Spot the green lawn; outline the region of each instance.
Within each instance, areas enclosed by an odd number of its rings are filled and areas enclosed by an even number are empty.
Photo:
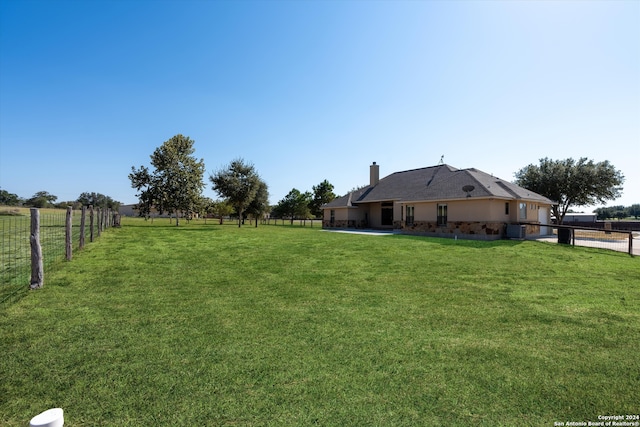
[[[640,398],[640,258],[602,250],[517,241],[482,242],[402,236],[373,236],[332,233],[313,228],[278,226],[242,227],[193,222],[177,228],[159,220],[151,224],[128,218],[121,229],[110,229],[101,239],[45,277],[45,287],[0,310],[0,426],[26,426],[32,416],[53,406],[65,409],[65,426],[165,426],[246,425],[398,426],[437,425],[537,426],[569,421],[597,421],[598,415],[638,414]]]

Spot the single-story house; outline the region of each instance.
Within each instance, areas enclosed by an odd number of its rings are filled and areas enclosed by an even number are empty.
[[[550,234],[550,214],[553,201],[532,191],[473,168],[458,169],[446,164],[392,173],[384,178],[379,179],[379,166],[374,161],[370,168],[370,184],[322,206],[323,210],[323,228],[357,228],[394,229],[406,233],[424,234],[438,236],[450,236],[457,235],[464,238],[489,239],[499,239],[511,234],[514,227],[525,236]]]

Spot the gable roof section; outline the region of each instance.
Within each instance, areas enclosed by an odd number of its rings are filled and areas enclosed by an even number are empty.
[[[367,203],[387,201],[399,201],[410,202],[452,200],[471,198],[496,198],[508,200],[521,199],[536,201],[543,203],[554,204],[551,200],[536,193],[514,184],[473,168],[459,170],[447,164],[393,173],[382,179],[374,186],[369,186],[350,193],[329,203],[323,207],[352,207],[362,203]],[[473,190],[468,192],[462,189],[468,186],[473,186]]]
[[[473,168],[467,170],[486,190],[489,197],[512,199],[520,199],[536,201],[543,203],[555,204],[554,202],[546,197],[508,181],[498,178]],[[474,196],[473,191],[470,196]]]
[[[416,200],[417,193],[428,187],[432,188],[437,183],[458,170],[448,165],[440,165],[442,166],[429,167],[398,172],[396,172],[380,180],[378,184],[364,197],[361,197],[357,202],[374,202],[396,200]]]
[[[325,208],[346,207],[356,207],[353,203],[364,197],[370,191],[375,187],[367,186],[353,191],[344,196],[337,198],[321,207]]]

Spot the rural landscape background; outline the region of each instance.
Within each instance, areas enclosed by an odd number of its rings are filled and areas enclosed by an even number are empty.
[[[167,219],[124,218],[122,227],[109,229],[96,241],[47,274],[45,286],[3,307],[1,318],[2,346],[0,420],[3,425],[20,426],[47,407],[64,407],[66,425],[404,425],[546,425],[569,421],[596,421],[599,414],[636,414],[640,387],[637,345],[640,339],[639,290],[640,264],[637,257],[611,251],[527,241],[482,242],[393,235],[376,236],[336,233],[295,225],[244,226],[199,220],[177,227]]]
[[[66,202],[85,192],[102,193],[126,205],[138,201],[127,177],[133,166],[145,165],[154,149],[177,133],[194,139],[197,158],[204,159],[207,175],[239,157],[252,163],[269,187],[269,202],[276,205],[293,187],[303,192],[327,178],[338,195],[368,182],[368,166],[376,160],[382,177],[394,172],[436,165],[444,154],[444,162],[457,168],[475,168],[509,181],[516,171],[543,158],[607,160],[626,176],[622,196],[608,204],[630,206],[639,202],[640,188],[640,26],[640,4],[636,1],[421,2],[417,1],[161,1],[1,0],[0,15],[0,188],[26,199],[43,190]],[[209,185],[203,195],[216,198]]]
[[[525,240],[476,241],[385,233],[337,233],[320,228],[321,204],[369,182],[369,164],[377,161],[381,175],[445,163],[457,168],[476,168],[511,182],[526,167],[537,189],[541,176],[563,190],[553,201],[615,224],[635,224],[640,208],[640,1],[302,1],[0,0],[0,426],[26,426],[32,417],[49,408],[64,408],[66,426],[214,425],[219,426],[434,426],[560,426],[602,422],[603,417],[622,416],[626,426],[640,426],[640,261],[629,253],[639,230],[599,231],[616,250]],[[538,174],[535,165],[544,159],[549,165],[588,164],[585,169],[557,168],[562,174]],[[43,281],[34,283],[33,254],[43,254]],[[145,218],[117,214],[119,206],[134,204]],[[32,225],[39,216],[40,249]],[[611,179],[592,179],[603,169]],[[158,209],[174,217],[158,218]]]

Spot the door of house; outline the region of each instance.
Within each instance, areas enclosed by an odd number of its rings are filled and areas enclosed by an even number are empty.
[[[538,210],[538,220],[540,224],[540,235],[543,236],[550,234],[550,231],[548,226],[548,208],[546,207],[540,207]]]
[[[384,202],[382,203],[381,214],[381,225],[384,226],[393,226],[393,203],[391,202]]]

